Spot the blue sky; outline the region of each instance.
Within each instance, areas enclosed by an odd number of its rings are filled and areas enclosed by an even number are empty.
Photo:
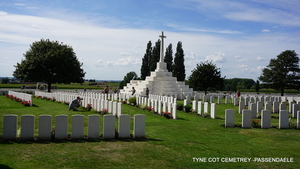
[[[29,49],[29,45],[33,42],[42,39],[56,40],[72,46],[87,73],[85,79],[122,80],[126,73],[133,71],[139,75],[142,61],[148,41],[155,43],[163,30],[166,36],[165,47],[172,42],[174,55],[178,41],[182,42],[185,58],[186,73],[188,77],[197,64],[206,60],[213,61],[221,71],[222,76],[227,78],[250,78],[256,81],[261,74],[263,68],[269,64],[270,59],[274,58],[285,50],[294,50],[300,54],[300,0],[294,0],[197,0],[109,0],[90,0],[86,1],[66,0],[53,0],[49,1],[31,0],[0,0],[0,76],[11,77],[15,65],[23,59],[23,54]]]

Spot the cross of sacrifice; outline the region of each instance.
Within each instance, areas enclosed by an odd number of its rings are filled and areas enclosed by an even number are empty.
[[[164,36],[164,32],[162,30],[162,35],[158,36],[161,38],[160,53],[160,62],[163,62],[164,50],[164,38],[166,38],[166,36]]]

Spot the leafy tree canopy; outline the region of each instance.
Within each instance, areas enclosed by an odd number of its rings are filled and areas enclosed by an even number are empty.
[[[229,91],[236,91],[242,89],[249,89],[253,87],[254,87],[255,83],[256,82],[252,79],[242,78],[235,78],[231,79],[224,79],[224,89],[222,90]]]
[[[196,67],[193,71],[192,69],[192,73],[188,80],[189,85],[195,90],[204,90],[206,95],[208,89],[213,88],[218,88],[223,82],[223,78],[221,78],[221,73],[219,69],[220,68],[215,67],[217,66],[211,62],[205,61],[206,62],[201,62],[199,65],[198,63]]]
[[[166,49],[164,60],[165,63],[166,61],[166,65],[168,72],[172,72],[173,68],[172,70],[173,62],[173,55],[172,44],[170,43],[168,47]]]
[[[300,79],[299,75],[300,71],[299,66],[299,61],[298,54],[293,50],[288,50],[284,51],[280,54],[275,59],[271,59],[269,65],[265,68],[262,70],[262,74],[259,78],[260,81],[272,88],[278,90],[280,90],[282,97],[284,94],[284,89],[299,89],[299,79]]]
[[[126,83],[130,83],[131,80],[135,80],[139,78],[138,77],[136,73],[132,71],[133,72],[128,72],[124,78],[122,82],[121,80],[120,87],[121,88],[122,88],[128,84]]]
[[[184,57],[184,52],[182,48],[182,42],[179,41],[177,44],[175,56],[174,61],[174,63],[172,67],[172,71],[173,71],[172,73],[173,77],[177,77],[177,80],[180,81],[184,81],[186,76],[185,72]]]
[[[24,55],[25,59],[13,66],[16,68],[13,74],[14,77],[21,79],[25,81],[40,82],[44,82],[48,84],[48,93],[51,89],[51,84],[56,83],[63,83],[67,84],[72,83],[83,83],[84,81],[85,72],[81,67],[83,64],[79,62],[75,53],[72,47],[64,44],[57,41],[53,41],[41,39],[40,41],[33,42],[28,51]]]
[[[152,44],[150,40],[147,45],[146,53],[145,54],[143,60],[142,58],[141,74],[141,79],[144,80],[146,79],[147,78],[145,77],[150,75],[150,63],[152,52],[152,46],[151,48]]]

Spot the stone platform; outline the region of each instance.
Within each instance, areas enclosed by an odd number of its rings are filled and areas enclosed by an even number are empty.
[[[146,96],[146,88],[150,89],[149,90],[149,94],[159,95],[166,96],[175,96],[181,98],[188,95],[193,95],[193,89],[189,88],[189,86],[184,84],[186,83],[181,81],[177,81],[177,78],[172,76],[172,73],[167,71],[165,62],[159,62],[158,61],[156,70],[152,72],[150,76],[147,76],[145,80],[131,80],[121,91],[121,93],[127,94],[131,94],[132,92],[132,87],[134,87],[136,91],[135,95],[136,94],[144,96]]]

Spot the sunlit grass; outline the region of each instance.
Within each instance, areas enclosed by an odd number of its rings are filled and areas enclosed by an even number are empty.
[[[269,129],[251,128],[253,129],[233,128],[225,128],[220,126],[224,123],[225,114],[224,116],[225,109],[235,109],[235,123],[241,123],[241,115],[237,112],[238,107],[231,104],[226,105],[222,104],[216,106],[217,112],[217,119],[204,118],[194,113],[186,113],[178,110],[178,120],[170,120],[160,116],[124,103],[123,108],[123,114],[128,114],[132,116],[136,114],[146,114],[146,139],[134,140],[136,139],[88,140],[43,141],[15,142],[0,142],[0,168],[8,167],[13,168],[152,168],[264,168],[298,168],[300,164],[300,139],[300,135],[299,130],[291,129],[287,129],[283,130],[274,128]],[[24,107],[19,103],[6,98],[5,96],[0,96],[0,135],[2,135],[3,119],[3,115],[8,114],[17,114],[20,120],[21,115],[27,114],[31,114],[35,115],[37,120],[38,115],[44,114],[55,115],[65,114],[69,116],[69,121],[73,114],[82,114],[86,116],[95,113],[84,111],[78,112],[68,111],[68,106],[64,104],[38,99],[33,99],[34,107]],[[193,157],[221,158],[228,157],[246,157],[250,158],[259,157],[293,157],[294,163],[262,163],[250,162],[246,163],[240,162],[233,163],[217,162],[207,162],[199,163],[193,162]],[[278,125],[278,119],[272,118],[272,125]]]

